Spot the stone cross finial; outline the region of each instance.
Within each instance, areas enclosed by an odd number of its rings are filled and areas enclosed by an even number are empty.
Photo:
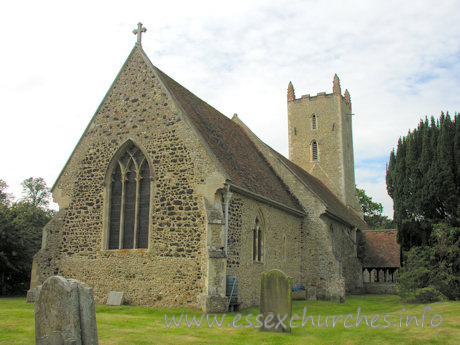
[[[147,30],[140,21],[138,24],[138,28],[134,30],[133,29],[133,34],[137,35],[137,44],[141,45],[141,37],[142,33],[147,31]]]

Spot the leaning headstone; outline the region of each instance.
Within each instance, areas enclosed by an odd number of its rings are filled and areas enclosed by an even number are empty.
[[[276,269],[262,274],[261,279],[260,312],[263,316],[263,324],[262,329],[267,331],[280,332],[289,332],[291,331],[289,323],[291,318],[292,310],[291,296],[292,282],[290,278],[285,275],[282,271]],[[283,320],[281,324],[279,320]]]
[[[123,304],[124,298],[123,300],[124,292],[116,291],[110,291],[108,297],[106,304],[107,305],[115,306],[119,306]]]
[[[54,276],[49,278],[44,282],[38,299],[35,304],[35,323],[36,345],[98,345],[94,303],[92,296],[92,291],[86,284],[73,280],[67,280],[60,276]]]
[[[78,287],[79,303],[80,321],[81,333],[82,345],[92,344],[98,344],[97,329],[95,307],[93,292],[92,288],[88,284],[81,282],[77,280],[69,279],[69,282],[73,282],[77,283]]]

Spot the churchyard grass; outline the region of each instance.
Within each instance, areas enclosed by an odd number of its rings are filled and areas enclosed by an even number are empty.
[[[251,308],[242,311],[242,319],[236,324],[243,324],[241,328],[227,328],[227,325],[237,313],[228,313],[221,328],[215,326],[209,329],[206,324],[199,327],[188,328],[184,323],[177,329],[173,324],[169,329],[165,325],[164,316],[165,312],[170,320],[172,315],[188,314],[200,317],[202,313],[189,309],[176,309],[170,308],[158,309],[129,306],[118,307],[97,305],[96,312],[99,340],[100,345],[175,344],[385,344],[458,344],[460,337],[460,301],[431,303],[432,311],[426,313],[429,315],[440,314],[443,318],[442,324],[435,328],[430,326],[430,319],[425,319],[425,328],[411,324],[405,328],[406,315],[415,316],[420,320],[424,309],[427,305],[402,303],[398,296],[384,295],[362,295],[358,296],[348,296],[346,302],[341,304],[323,301],[294,301],[292,312],[302,318],[303,308],[307,306],[307,315],[313,315],[316,323],[318,315],[321,315],[321,324],[326,316],[351,314],[353,318],[346,322],[354,325],[358,307],[361,307],[361,315],[366,314],[370,318],[376,314],[380,315],[380,327],[375,329],[365,325],[365,320],[358,327],[344,328],[342,319],[333,329],[329,318],[329,327],[312,327],[310,322],[304,327],[294,328],[290,334],[265,332],[252,328],[244,328],[246,315],[250,313],[254,315],[258,314],[258,308]],[[0,298],[0,344],[34,344],[34,315],[33,304],[25,302],[25,298]],[[391,314],[392,326],[384,329],[382,319],[387,314]],[[398,323],[403,314],[402,328],[394,327],[392,323]],[[301,324],[299,319],[295,324]]]

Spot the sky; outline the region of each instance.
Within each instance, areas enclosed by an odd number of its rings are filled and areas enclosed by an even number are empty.
[[[0,57],[1,156],[0,176],[17,199],[21,197],[21,181],[29,177],[43,177],[51,187],[134,45],[137,38],[132,32],[141,21],[147,29],[141,44],[153,64],[228,117],[236,113],[264,142],[288,157],[286,92],[289,81],[293,83],[297,97],[332,91],[333,75],[338,73],[343,91],[348,88],[352,102],[356,184],[384,206],[384,214],[393,217],[393,202],[386,192],[385,167],[398,138],[417,126],[421,118],[440,115],[441,111],[460,112],[460,1],[330,1],[269,1],[142,1],[25,1],[4,2],[0,16],[0,36],[3,48]]]

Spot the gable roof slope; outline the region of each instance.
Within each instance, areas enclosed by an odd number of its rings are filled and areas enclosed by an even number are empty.
[[[311,191],[317,195],[325,204],[328,211],[335,216],[360,229],[363,230],[369,229],[369,225],[352,210],[341,201],[323,182],[306,171],[276,151],[270,148],[278,157],[281,161],[291,169]]]
[[[167,87],[175,98],[225,170],[233,184],[270,199],[296,210],[304,211],[297,200],[290,191],[239,125],[236,124],[217,110],[196,96],[156,67],[151,64]]]
[[[240,126],[245,132],[248,137],[256,142],[256,145],[261,145],[271,151],[275,157],[277,157],[288,170],[293,174],[314,194],[321,200],[326,207],[327,212],[331,215],[340,219],[345,222],[362,230],[370,228],[364,220],[360,218],[356,212],[344,204],[323,182],[306,171],[294,163],[266,144],[251,131],[242,120],[235,116],[232,120]]]

